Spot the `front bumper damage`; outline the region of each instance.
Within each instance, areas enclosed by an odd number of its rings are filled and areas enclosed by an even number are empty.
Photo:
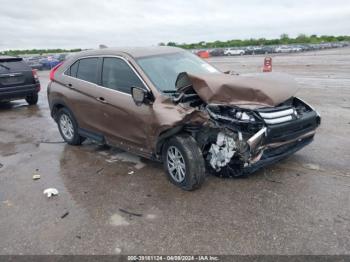
[[[273,74],[234,76],[218,74],[214,75],[189,75],[185,73],[180,73],[176,82],[177,94],[173,99],[174,103],[189,108],[194,108],[208,116],[208,121],[202,122],[196,125],[195,121],[184,122],[186,131],[192,134],[201,150],[208,167],[215,174],[225,177],[239,176],[251,173],[262,167],[276,162],[296,152],[311,142],[321,121],[319,114],[310,106],[300,99],[293,96],[297,90],[297,82],[289,76],[282,74]]]
[[[204,148],[203,156],[204,155],[210,168],[222,176],[239,176],[249,174],[263,167],[277,162],[296,152],[312,142],[316,129],[320,124],[321,119],[318,113],[304,102],[295,97],[293,102],[297,106],[289,106],[283,105],[279,107],[257,110],[254,113],[260,117],[260,121],[253,123],[242,125],[242,123],[235,121],[227,115],[219,115],[209,110],[209,114],[215,122],[212,132],[217,131],[216,137],[216,141],[212,142],[206,153]],[[204,140],[199,137],[199,144]]]

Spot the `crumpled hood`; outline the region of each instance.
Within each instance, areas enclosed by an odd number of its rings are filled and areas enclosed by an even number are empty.
[[[203,101],[208,104],[215,104],[232,105],[254,109],[261,107],[273,107],[285,101],[291,97],[294,96],[298,89],[298,85],[294,78],[286,74],[278,73],[258,73],[256,74],[234,75],[221,74],[189,75],[188,76],[194,90]]]

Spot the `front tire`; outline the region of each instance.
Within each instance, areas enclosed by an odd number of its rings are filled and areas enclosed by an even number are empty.
[[[26,102],[30,105],[36,105],[38,101],[38,93],[34,93],[30,95],[29,95],[25,98]]]
[[[191,191],[199,188],[203,183],[205,179],[206,173],[204,159],[202,153],[197,144],[194,138],[186,134],[182,134],[173,137],[167,141],[163,148],[162,157],[165,169],[169,180],[174,184],[184,190]]]
[[[81,143],[86,139],[78,134],[78,125],[72,113],[66,108],[61,108],[57,113],[57,122],[60,134],[65,141],[66,142],[71,145],[81,145]]]

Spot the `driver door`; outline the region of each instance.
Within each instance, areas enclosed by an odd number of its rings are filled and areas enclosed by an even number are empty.
[[[102,63],[100,85],[98,86],[99,90],[101,107],[99,107],[102,112],[100,122],[101,126],[99,128],[108,142],[124,149],[147,155],[151,153],[151,148],[148,137],[149,131],[149,125],[152,109],[152,105],[143,104],[139,106],[136,105],[131,95],[131,87],[139,87],[148,90],[141,78],[132,66],[126,60],[121,57],[104,57]]]

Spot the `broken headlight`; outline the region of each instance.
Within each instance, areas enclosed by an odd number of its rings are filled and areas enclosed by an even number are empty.
[[[208,112],[212,118],[218,120],[222,120],[231,122],[235,122],[252,123],[256,122],[256,116],[255,118],[253,111],[243,110],[239,108],[234,108],[226,106],[207,106],[206,108]]]
[[[232,110],[234,111],[233,113],[236,119],[240,121],[247,122],[254,122],[256,121],[254,116],[251,112],[247,112],[238,110]]]

